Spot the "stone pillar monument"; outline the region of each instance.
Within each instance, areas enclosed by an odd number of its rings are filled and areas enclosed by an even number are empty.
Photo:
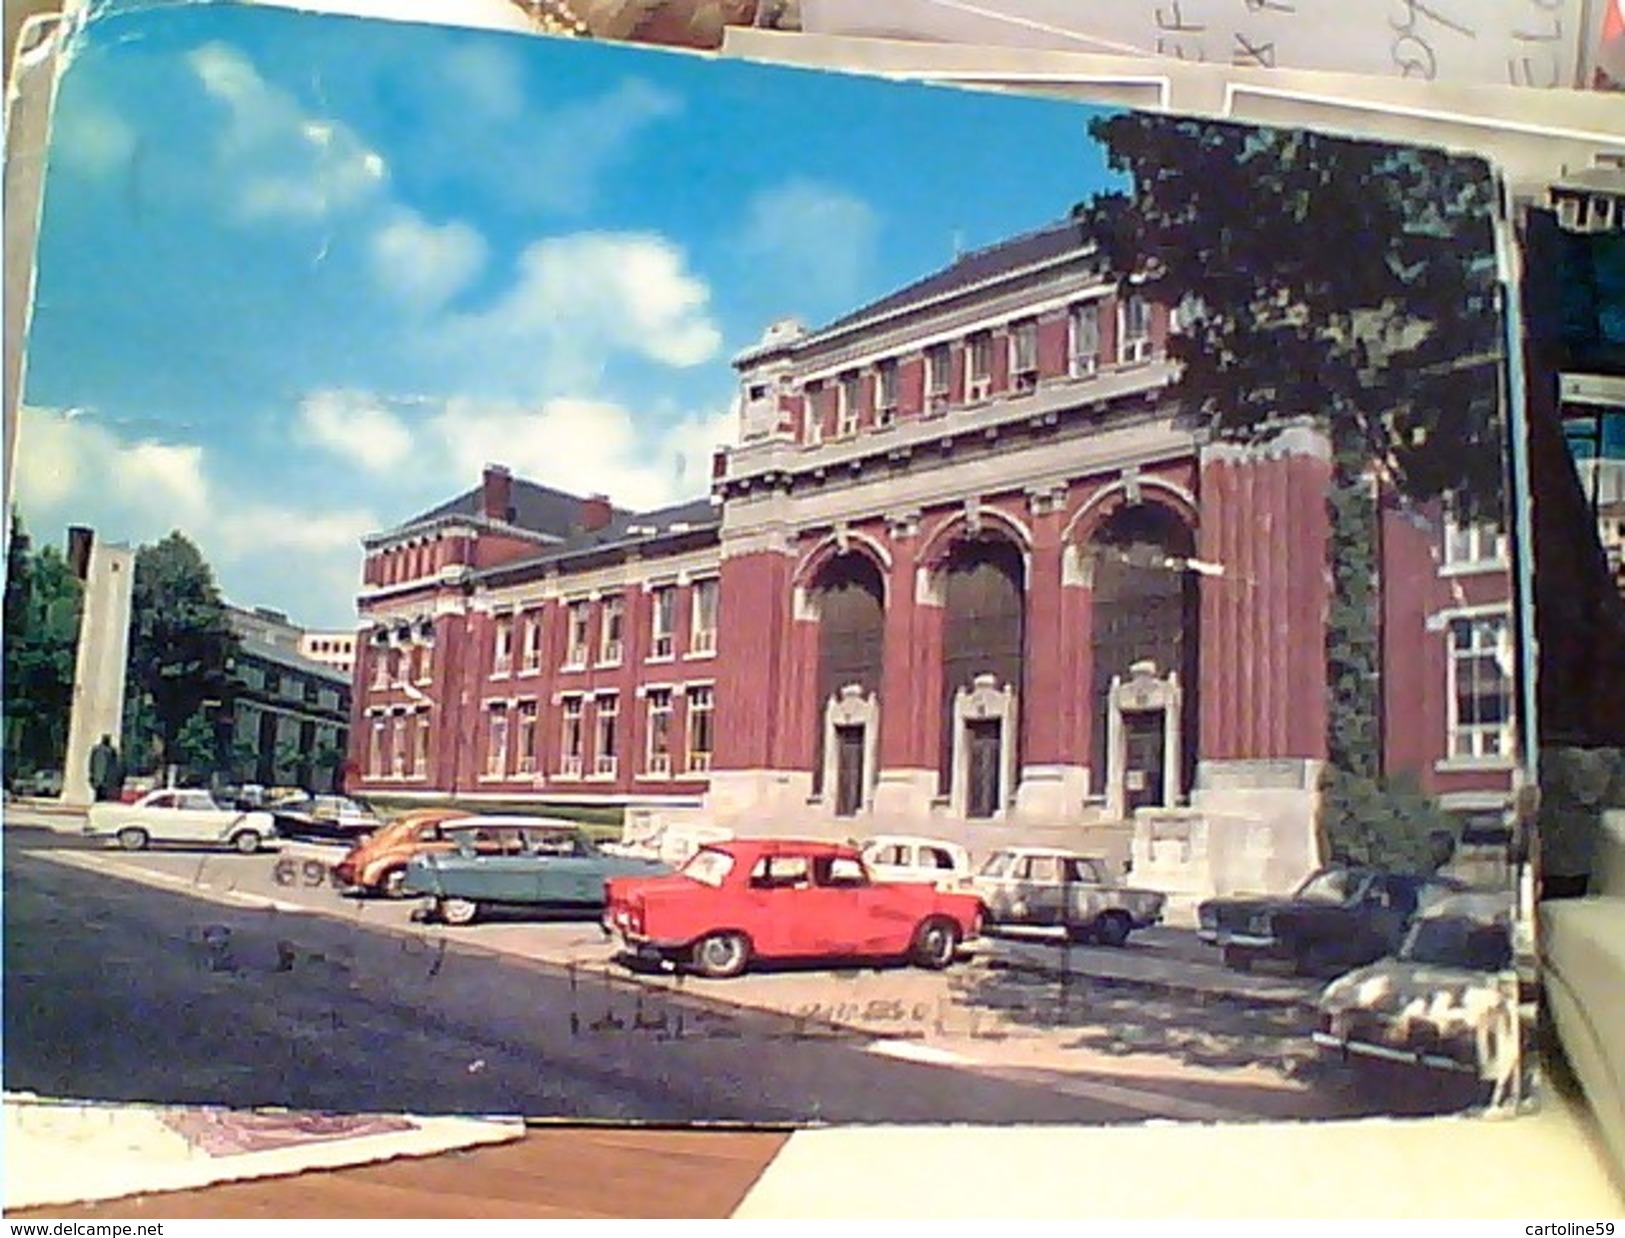
[[[130,547],[97,542],[90,530],[73,529],[69,537],[89,544],[67,749],[64,765],[62,803],[87,806],[95,797],[89,783],[89,753],[105,734],[122,750],[121,737],[133,588],[135,553]],[[71,546],[70,559],[78,563],[79,546]]]

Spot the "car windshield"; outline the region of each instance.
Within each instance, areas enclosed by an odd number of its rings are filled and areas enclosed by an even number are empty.
[[[695,853],[680,870],[683,876],[712,887],[720,887],[734,865],[734,857],[723,851],[706,848]]]
[[[1462,916],[1438,916],[1422,919],[1414,925],[1401,950],[1400,958],[1416,963],[1489,972],[1504,970],[1512,965],[1512,947],[1510,933],[1506,925]]]
[[[996,853],[987,860],[980,871],[980,875],[986,877],[1002,877],[1007,874],[1015,858],[1011,853],[1001,852]]]
[[[1296,898],[1306,901],[1337,904],[1347,903],[1357,891],[1360,883],[1358,877],[1348,870],[1332,869],[1313,874],[1297,891]]]

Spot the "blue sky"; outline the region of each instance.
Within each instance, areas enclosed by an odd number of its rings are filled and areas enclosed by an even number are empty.
[[[468,488],[488,460],[574,493],[602,489],[627,506],[651,506],[702,494],[711,449],[732,437],[733,355],[779,316],[821,323],[947,263],[954,253],[1042,225],[1113,180],[1085,129],[1094,111],[1077,105],[738,64],[651,50],[229,6],[181,5],[100,17],[86,28],[62,80],[48,169],[18,466],[17,503],[36,540],[58,539],[67,523],[93,524],[110,540],[147,542],[177,526],[200,543],[232,601],[278,607],[309,626],[350,624],[362,537]]]

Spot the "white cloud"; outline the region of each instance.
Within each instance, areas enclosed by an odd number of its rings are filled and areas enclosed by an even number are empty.
[[[27,527],[45,537],[70,524],[86,524],[111,541],[133,544],[150,543],[178,528],[199,546],[226,594],[246,604],[273,604],[311,623],[341,622],[349,613],[359,575],[361,536],[380,527],[379,517],[367,509],[309,510],[281,502],[269,502],[210,480],[208,455],[201,446],[145,440],[125,441],[95,420],[24,408],[19,421],[16,498]],[[297,596],[290,596],[290,581],[298,580]]]
[[[413,307],[426,312],[437,308],[459,292],[479,273],[487,258],[487,244],[479,231],[457,220],[437,227],[410,210],[402,210],[373,236],[371,251],[374,275],[380,285]]]
[[[739,248],[746,259],[776,285],[795,289],[819,303],[844,304],[860,296],[876,257],[879,222],[876,212],[865,201],[838,189],[797,178],[754,195],[746,207]]]
[[[462,43],[449,49],[434,60],[434,73],[458,96],[461,103],[472,109],[484,120],[504,120],[518,117],[524,109],[524,94],[521,62],[509,47],[483,39]]]
[[[133,530],[128,536],[139,538],[163,535],[177,519],[194,519],[207,510],[207,488],[202,473],[203,453],[198,446],[146,441],[124,443],[96,422],[24,407],[18,426],[16,496],[23,511],[60,513],[65,523],[92,523],[107,519]]]
[[[76,92],[60,99],[53,122],[48,159],[88,177],[102,177],[128,170],[139,142],[135,130],[114,111]]]
[[[383,473],[395,468],[410,458],[413,448],[411,432],[404,422],[369,393],[340,390],[323,390],[310,393],[301,401],[298,416],[298,431],[305,440],[323,448],[368,472]]]
[[[651,235],[583,232],[534,242],[520,256],[516,278],[510,290],[485,310],[450,317],[435,329],[436,344],[447,356],[464,358],[469,376],[492,379],[510,395],[528,395],[540,386],[553,395],[592,388],[608,359],[618,351],[675,367],[692,367],[710,360],[721,346],[721,333],[709,314],[709,286],[688,271],[682,253],[663,238]]]
[[[236,189],[237,208],[246,219],[283,218],[319,219],[367,201],[387,177],[386,161],[347,126],[307,114],[290,94],[262,79],[246,56],[236,49],[216,41],[193,50],[185,59],[203,89],[228,109],[230,120],[220,139],[219,158],[228,171],[240,179]]]

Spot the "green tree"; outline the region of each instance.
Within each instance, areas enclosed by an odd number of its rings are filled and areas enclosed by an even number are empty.
[[[183,726],[203,711],[205,701],[231,702],[234,692],[229,670],[240,647],[208,564],[193,543],[177,530],[156,544],[140,547],[136,557],[130,640],[129,694],[136,712],[148,714],[161,763],[173,763],[184,759],[178,745]]]
[[[1503,430],[1499,400],[1502,351],[1493,230],[1497,188],[1485,165],[1438,152],[1338,139],[1312,133],[1127,114],[1098,119],[1091,127],[1115,169],[1131,174],[1133,188],[1080,205],[1075,214],[1097,238],[1109,263],[1149,296],[1180,307],[1180,329],[1169,349],[1182,368],[1172,391],[1194,423],[1216,437],[1246,442],[1265,440],[1287,423],[1307,417],[1322,427],[1330,443],[1333,475],[1328,496],[1330,605],[1326,642],[1328,687],[1327,774],[1319,822],[1331,852],[1399,861],[1426,825],[1398,819],[1414,802],[1382,778],[1379,619],[1379,513],[1384,503],[1440,504],[1461,520],[1504,519]]]
[[[203,781],[215,772],[220,762],[218,738],[213,724],[206,712],[200,710],[188,718],[180,727],[175,740],[174,755],[186,772],[186,781]]]
[[[5,754],[8,773],[61,768],[67,745],[83,588],[62,553],[53,545],[34,552],[20,517],[14,512],[7,550],[7,573],[4,601],[3,663],[3,702],[5,721]]]

